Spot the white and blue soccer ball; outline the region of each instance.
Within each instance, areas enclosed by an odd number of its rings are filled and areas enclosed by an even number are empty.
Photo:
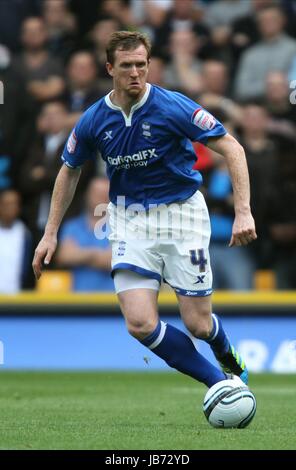
[[[254,395],[247,386],[239,379],[241,378],[235,376],[234,379],[224,380],[217,383],[208,390],[205,396],[203,404],[203,410],[207,420],[213,427],[220,428],[244,428],[250,424],[256,412],[256,400]]]

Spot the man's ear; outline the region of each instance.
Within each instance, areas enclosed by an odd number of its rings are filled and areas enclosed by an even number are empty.
[[[111,63],[107,62],[106,64],[106,68],[108,73],[112,78],[113,76],[113,67]]]

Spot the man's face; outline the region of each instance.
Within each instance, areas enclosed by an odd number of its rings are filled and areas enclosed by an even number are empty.
[[[273,102],[288,102],[289,90],[289,85],[287,77],[283,72],[270,72],[267,77],[266,82],[266,93],[267,99]]]
[[[144,45],[141,45],[133,50],[116,50],[114,64],[107,63],[107,69],[109,73],[113,78],[115,89],[119,91],[124,92],[132,98],[136,98],[142,93],[145,88],[148,71],[147,51]]]
[[[52,102],[54,103],[48,103],[44,105],[40,114],[37,120],[37,127],[40,132],[47,134],[57,134],[65,129],[67,114],[66,110],[62,104]]]
[[[260,32],[264,39],[274,38],[283,31],[284,27],[285,20],[283,16],[275,7],[275,9],[271,8],[273,9],[264,10],[258,13],[257,19]]]
[[[244,130],[250,133],[265,133],[267,125],[267,113],[262,106],[250,104],[245,107],[243,111],[243,117],[242,121]]]
[[[12,224],[18,217],[20,212],[20,199],[19,195],[16,191],[12,190],[7,190],[1,195],[0,202],[0,222],[8,226]]]
[[[78,53],[74,56],[73,56],[68,68],[68,75],[70,80],[74,86],[81,87],[86,87],[91,85],[95,81],[97,72],[95,63],[92,55],[86,52],[81,52],[83,53]]]
[[[35,18],[29,18],[24,21],[22,28],[22,42],[25,47],[30,50],[38,50],[44,47],[47,39],[47,34],[45,26],[42,20]]]

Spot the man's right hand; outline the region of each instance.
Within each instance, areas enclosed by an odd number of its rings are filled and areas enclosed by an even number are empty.
[[[56,236],[52,236],[44,235],[36,248],[32,265],[34,273],[36,280],[40,279],[42,272],[42,264],[48,265],[49,264],[56,249],[57,245],[57,240]]]

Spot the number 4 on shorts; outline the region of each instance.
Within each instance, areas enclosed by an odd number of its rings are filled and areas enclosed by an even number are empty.
[[[192,264],[195,265],[199,266],[199,271],[201,272],[205,272],[207,263],[208,263],[207,259],[205,258],[204,249],[200,249],[196,250],[190,250],[190,259]]]

